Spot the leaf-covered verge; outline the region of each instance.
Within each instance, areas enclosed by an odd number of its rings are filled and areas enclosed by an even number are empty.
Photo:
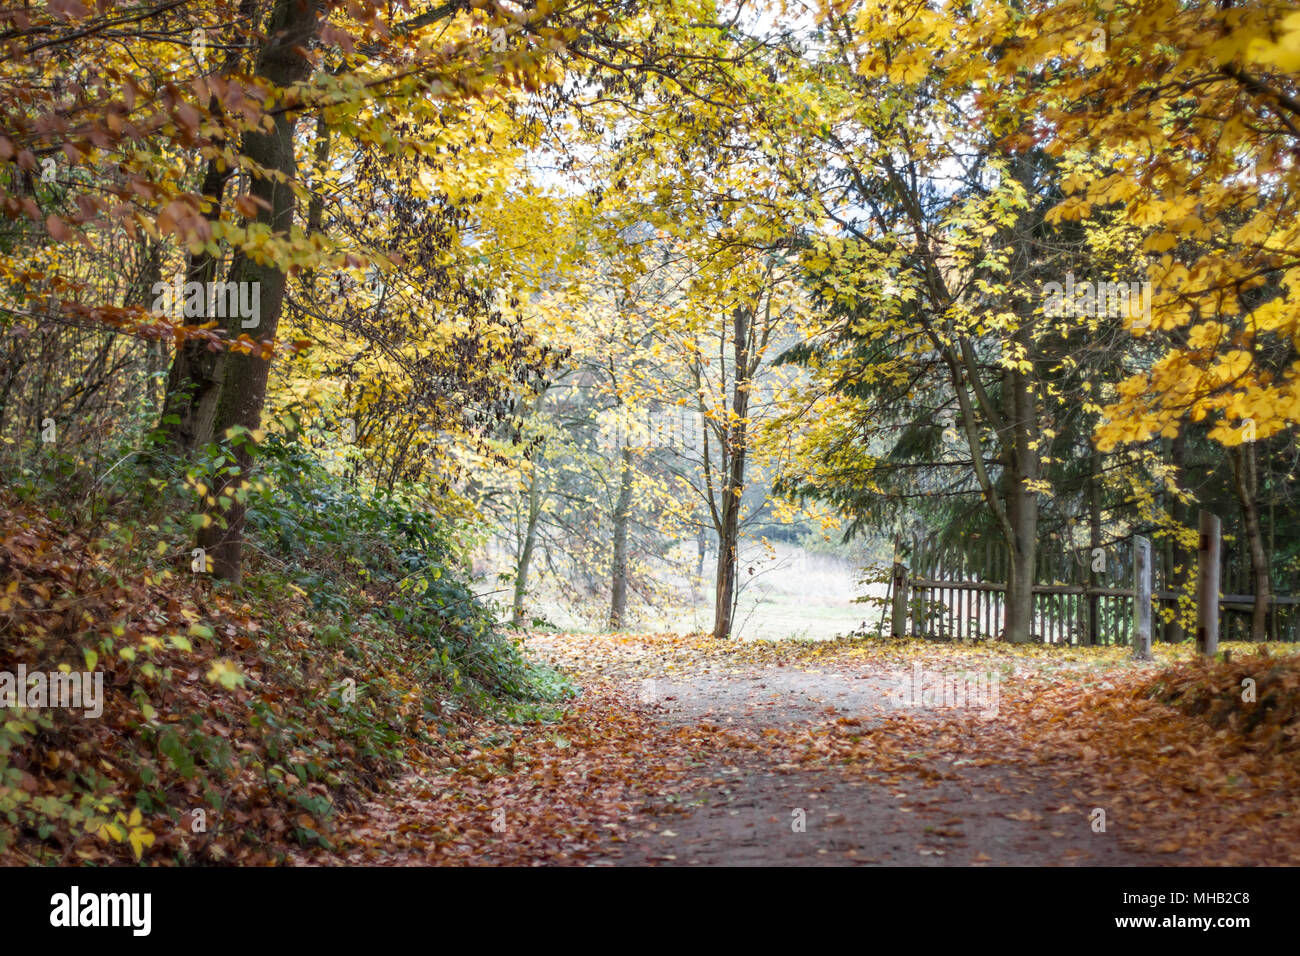
[[[1234,741],[1238,747],[1289,756],[1300,765],[1300,659],[1294,656],[1273,657],[1264,644],[1259,652],[1225,660],[1195,659],[1161,674],[1143,688],[1149,696],[1175,707],[1187,715],[1205,719],[1221,739]]]
[[[254,556],[243,584],[235,589],[194,573],[189,538],[194,486],[203,480],[203,462],[182,468],[131,458],[97,480],[81,462],[8,463],[0,505],[0,672],[92,672],[103,675],[102,716],[89,718],[81,709],[18,706],[0,709],[0,863],[276,863],[291,845],[332,845],[338,812],[361,805],[412,759],[448,759],[464,747],[477,720],[490,712],[507,721],[546,716],[570,688],[553,670],[526,664],[516,643],[494,632],[492,617],[470,589],[453,531],[400,495],[367,495],[336,478],[292,442],[265,442],[249,502]]]
[[[294,851],[293,861],[311,865],[538,866],[601,864],[638,829],[659,829],[698,804],[707,788],[717,783],[717,766],[747,741],[714,725],[665,727],[625,692],[596,678],[584,681],[583,695],[555,722],[531,721],[522,726],[482,721],[472,749],[410,765],[411,773],[387,796],[347,815],[341,822],[337,846],[318,845]]]

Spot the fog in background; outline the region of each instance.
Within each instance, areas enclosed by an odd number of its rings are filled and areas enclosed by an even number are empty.
[[[810,550],[796,544],[773,542],[769,544],[742,542],[735,636],[742,640],[827,639],[859,630],[874,630],[881,621],[881,605],[856,602],[859,597],[885,598],[887,584],[862,585],[862,568],[873,559],[865,547],[855,547],[856,557]],[[682,634],[711,631],[713,624],[713,596],[714,554],[707,554],[701,570],[695,544],[683,545],[674,563],[677,570],[666,569],[660,577],[665,591],[677,597],[657,607],[647,606],[643,595],[632,595],[625,630]],[[530,589],[527,618],[540,618],[562,630],[602,630],[608,610],[608,595],[596,591],[578,602],[542,574]],[[509,593],[501,585],[484,579],[481,590],[497,600],[502,621],[509,619]],[[503,549],[492,554],[487,562],[498,567],[509,567],[510,557]]]

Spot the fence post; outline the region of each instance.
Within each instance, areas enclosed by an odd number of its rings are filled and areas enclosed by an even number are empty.
[[[1197,597],[1197,608],[1198,622],[1196,640],[1198,653],[1209,656],[1217,653],[1219,640],[1219,603],[1221,524],[1219,517],[1203,509],[1199,516],[1199,531]]]
[[[1086,643],[1090,646],[1097,646],[1100,642],[1100,596],[1093,590],[1105,582],[1093,568],[1095,548],[1090,545],[1086,550],[1083,565],[1085,571],[1082,577],[1085,589],[1083,599],[1086,605]],[[1090,542],[1097,540],[1095,535],[1090,535]]]
[[[900,562],[895,562],[893,566],[893,594],[891,634],[894,639],[905,637],[907,629],[908,603],[908,585],[907,568]]]
[[[1134,637],[1133,642],[1133,655],[1137,660],[1151,660],[1152,622],[1152,577],[1151,544],[1149,538],[1137,536],[1133,540],[1134,601],[1133,612]]]

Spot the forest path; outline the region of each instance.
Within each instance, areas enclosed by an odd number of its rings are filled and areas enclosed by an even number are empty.
[[[699,635],[532,632],[524,639],[528,655],[565,673],[576,696],[470,720],[434,752],[413,750],[408,772],[375,798],[340,813],[328,847],[292,853],[291,861],[304,864],[455,865],[1179,865],[1300,863],[1300,789],[1293,764],[1152,697],[1152,678],[1192,651],[1162,647],[1156,663],[1134,662],[1128,649],[852,640],[821,642],[716,642]],[[1199,680],[1201,663],[1178,680]],[[1263,673],[1271,658],[1245,664]]]
[[[1094,832],[1083,796],[1005,760],[981,726],[995,720],[998,699],[977,682],[965,684],[971,692],[964,707],[906,706],[907,689],[917,678],[916,668],[881,662],[787,662],[758,666],[707,659],[666,661],[662,671],[638,653],[634,642],[610,660],[570,654],[562,644],[538,637],[529,643],[581,677],[594,671],[614,672],[613,683],[642,706],[647,718],[669,728],[716,727],[741,740],[824,734],[827,724],[888,732],[892,716],[943,724],[932,740],[918,739],[905,770],[894,769],[883,778],[828,760],[795,764],[768,748],[733,747],[711,752],[703,774],[710,782],[688,794],[659,792],[660,809],[678,812],[665,822],[657,813],[640,819],[643,825],[606,842],[594,863],[626,865],[1129,865],[1172,862],[1167,857],[1126,848],[1115,831]],[[970,672],[946,671],[954,679]]]

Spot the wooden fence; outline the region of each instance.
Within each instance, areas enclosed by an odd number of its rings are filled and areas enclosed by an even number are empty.
[[[1135,586],[1134,557],[1138,548],[1147,548],[1146,576],[1151,612],[1148,628],[1154,640],[1177,640],[1196,634],[1181,631],[1168,612],[1199,613],[1202,627],[1207,627],[1206,614],[1213,618],[1213,628],[1222,639],[1249,640],[1254,598],[1250,593],[1250,567],[1243,554],[1223,555],[1217,540],[1217,519],[1213,519],[1219,568],[1203,557],[1187,570],[1188,584],[1179,590],[1172,574],[1172,554],[1137,538],[1112,542],[1098,552],[1088,549],[1056,551],[1040,547],[1034,593],[1033,633],[1038,641],[1056,644],[1132,644],[1141,617],[1134,605]],[[1008,554],[1001,538],[945,547],[919,537],[895,566],[890,585],[893,633],[960,641],[996,637],[1001,633],[1005,606]],[[1273,596],[1269,622],[1269,639],[1287,641],[1300,640],[1300,596]],[[1218,571],[1217,608],[1213,599],[1196,600],[1198,565],[1201,573]]]

